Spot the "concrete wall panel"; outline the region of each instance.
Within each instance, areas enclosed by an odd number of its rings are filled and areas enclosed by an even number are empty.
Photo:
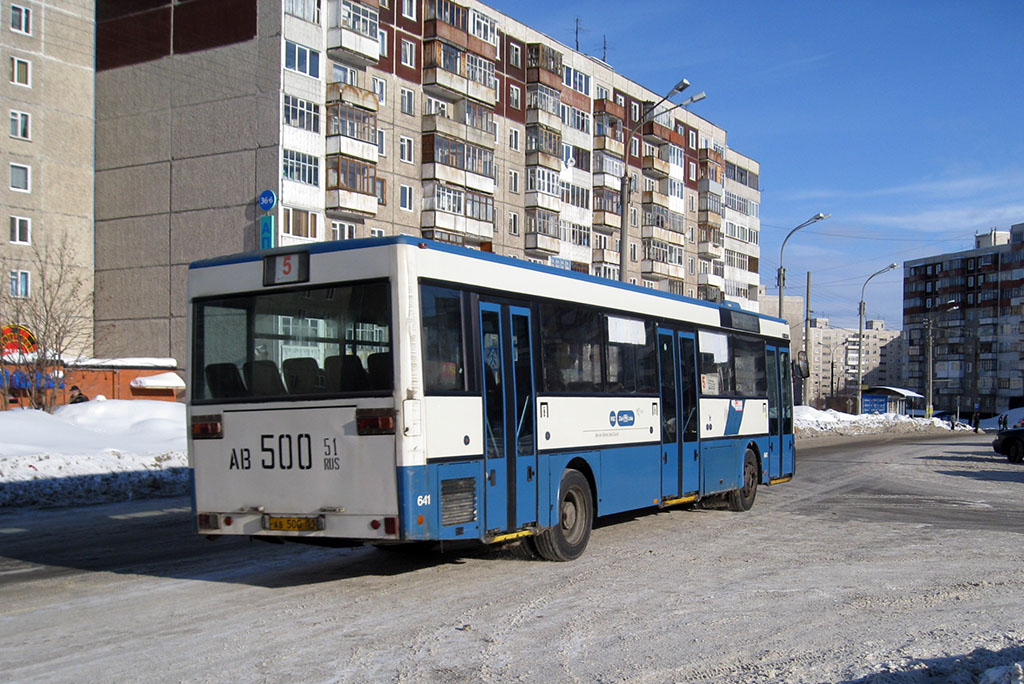
[[[250,204],[256,201],[255,184],[255,150],[245,150],[238,152],[177,161],[173,164],[171,205],[175,212]]]
[[[96,271],[96,312],[97,324],[101,321],[168,317],[170,308],[170,276],[169,267],[163,266]],[[154,352],[146,350],[145,355],[153,355]]]
[[[97,221],[165,213],[170,210],[170,180],[171,172],[169,163],[154,164],[97,172],[95,178],[96,202],[95,212]]]
[[[113,358],[144,355],[158,357],[175,356],[171,353],[169,340],[170,318],[157,318],[129,320],[125,319],[97,321],[95,328],[96,333],[95,354],[99,357]],[[178,359],[179,366],[184,364],[184,358]]]
[[[96,268],[101,270],[156,266],[166,266],[168,258],[170,235],[170,219],[168,213],[149,216],[105,221],[97,221],[96,226]],[[124,249],[125,244],[130,244],[132,249]]]

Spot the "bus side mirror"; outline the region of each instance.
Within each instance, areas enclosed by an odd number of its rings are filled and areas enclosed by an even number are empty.
[[[810,375],[806,352],[800,351],[797,356],[793,361],[793,374],[796,378],[803,379],[807,378]]]

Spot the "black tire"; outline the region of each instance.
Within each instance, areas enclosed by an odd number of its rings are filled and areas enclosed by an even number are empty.
[[[1010,445],[1007,458],[1010,463],[1019,463],[1024,462],[1024,443],[1018,440],[1014,440]]]
[[[594,514],[593,500],[588,480],[577,470],[567,469],[563,475],[559,489],[559,519],[557,524],[545,530],[533,539],[537,551],[544,559],[552,561],[569,561],[580,557],[587,546],[591,532]]]
[[[759,474],[756,454],[747,448],[745,455],[743,474],[743,485],[741,489],[730,492],[727,497],[729,510],[743,512],[750,510],[754,504],[759,480]]]

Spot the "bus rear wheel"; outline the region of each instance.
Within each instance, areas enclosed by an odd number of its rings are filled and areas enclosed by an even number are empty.
[[[728,504],[730,511],[743,512],[751,509],[755,500],[759,477],[756,454],[747,448],[745,455],[743,473],[743,485],[741,489],[733,491],[728,494]]]
[[[533,539],[538,552],[544,559],[552,561],[569,561],[580,557],[587,546],[592,527],[594,507],[589,483],[580,471],[569,469],[564,472],[559,489],[559,519],[557,524],[545,530]]]

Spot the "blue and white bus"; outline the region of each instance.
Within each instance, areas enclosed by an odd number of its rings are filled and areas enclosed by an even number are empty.
[[[547,560],[572,560],[586,549],[594,517],[720,497],[738,512],[751,508],[758,487],[791,480],[795,465],[788,325],[780,319],[410,236],[322,243],[242,254],[197,262],[189,268],[189,453],[198,531],[205,535],[238,535],[330,545],[478,539],[488,544],[526,537]]]

